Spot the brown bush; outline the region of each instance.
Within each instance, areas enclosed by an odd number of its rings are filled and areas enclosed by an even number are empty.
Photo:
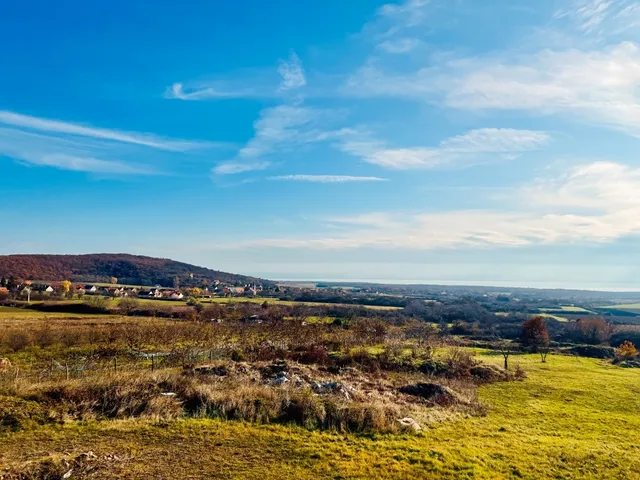
[[[616,357],[621,360],[627,360],[632,359],[638,356],[638,351],[634,344],[628,341],[627,340],[616,349]]]
[[[30,337],[26,332],[20,331],[9,331],[5,336],[4,342],[8,348],[14,352],[18,352],[23,350],[30,346],[32,341]]]
[[[165,372],[166,373],[121,374],[108,377],[67,381],[55,385],[33,386],[21,394],[31,403],[56,412],[59,417],[68,415],[74,418],[113,418],[146,417],[163,420],[185,416],[201,416],[261,423],[292,423],[311,428],[332,429],[345,432],[394,431],[400,414],[396,406],[367,402],[350,402],[329,396],[322,397],[314,396],[310,390],[295,390],[284,388],[277,388],[248,381],[228,380],[211,380]]]

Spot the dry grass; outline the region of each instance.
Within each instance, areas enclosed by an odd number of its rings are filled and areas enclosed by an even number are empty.
[[[155,373],[123,374],[66,381],[35,384],[19,382],[5,388],[5,394],[15,399],[13,409],[3,408],[4,425],[19,430],[23,421],[56,421],[102,419],[149,418],[157,420],[166,420],[182,417],[201,417],[248,421],[254,423],[292,423],[310,428],[329,429],[348,432],[385,431],[398,431],[397,419],[402,418],[399,406],[392,403],[362,398],[351,401],[331,395],[321,396],[313,394],[309,388],[280,387],[259,383],[253,379],[236,377],[224,379],[185,375],[177,372],[166,371]],[[33,414],[25,416],[21,413],[25,405],[32,406]]]

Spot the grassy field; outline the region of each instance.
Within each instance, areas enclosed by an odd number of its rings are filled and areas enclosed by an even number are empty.
[[[0,325],[4,322],[9,322],[14,323],[19,320],[22,324],[26,324],[23,322],[30,320],[41,320],[51,318],[51,319],[72,318],[76,318],[80,319],[99,315],[80,314],[60,312],[43,312],[35,310],[2,306],[0,306]]]
[[[540,311],[552,311],[561,310],[568,313],[574,313],[578,314],[585,313],[593,313],[593,312],[582,307],[572,306],[560,306],[557,308],[541,308]]]
[[[512,356],[513,364],[519,363],[529,374],[523,382],[498,383],[481,388],[480,397],[489,407],[488,415],[435,424],[421,434],[356,436],[306,430],[300,427],[250,425],[245,423],[195,419],[178,420],[165,423],[139,420],[69,423],[0,435],[0,464],[12,465],[92,451],[100,458],[106,458],[93,478],[196,478],[300,479],[437,478],[466,479],[477,478],[640,479],[640,446],[637,442],[637,433],[640,429],[640,371],[620,368],[595,360],[551,355],[543,365],[537,355]],[[483,360],[500,364],[502,358],[498,355],[480,352]]]
[[[201,299],[201,303],[205,305],[213,303],[219,304],[242,303],[256,303],[261,304],[266,301],[271,305],[280,305],[293,306],[297,305],[339,307],[363,307],[368,309],[381,310],[397,310],[402,307],[361,305],[333,303],[285,301],[277,299],[256,297],[215,297],[210,299]],[[138,299],[142,306],[146,305],[169,306],[187,306],[187,300],[165,300],[142,298]],[[107,306],[114,307],[118,306],[119,298],[106,298]],[[83,299],[63,300],[64,303],[82,303],[88,300],[89,296],[85,296]],[[34,303],[43,303],[41,302],[31,302]]]
[[[611,305],[598,307],[598,308],[603,309],[613,309],[629,311],[633,313],[640,313],[640,303],[634,303],[632,304],[627,304]]]

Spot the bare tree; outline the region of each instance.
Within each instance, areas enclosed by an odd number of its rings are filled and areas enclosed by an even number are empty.
[[[502,355],[504,359],[504,369],[508,371],[508,361],[510,356],[513,352],[513,343],[510,341],[504,340],[500,340],[497,344],[498,348]]]

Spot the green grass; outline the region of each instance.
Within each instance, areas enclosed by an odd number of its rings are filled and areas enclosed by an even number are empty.
[[[92,316],[88,314],[79,314],[59,312],[44,312],[28,309],[19,308],[3,306],[0,306],[0,319],[33,319],[56,318],[84,318]]]
[[[540,314],[542,317],[555,320],[559,322],[568,322],[568,320],[567,318],[556,315],[548,314]]]
[[[460,479],[482,478],[629,479],[640,478],[640,446],[637,442],[637,433],[640,429],[640,370],[619,368],[601,361],[550,355],[546,364],[541,364],[538,355],[512,356],[512,364],[520,363],[530,377],[522,382],[495,384],[481,388],[480,397],[490,407],[486,417],[465,418],[434,425],[422,434],[359,436],[310,431],[298,427],[249,425],[244,423],[194,419],[160,423],[141,420],[79,423],[73,422],[60,426],[38,427],[32,430],[0,436],[0,463],[21,464],[51,456],[59,458],[66,453],[77,454],[91,450],[99,456],[116,454],[121,461],[107,462],[103,474],[119,478],[224,478],[273,479],[288,478],[311,479],[339,478]],[[502,356],[484,352],[483,360],[500,364]]]
[[[590,310],[588,310],[582,307],[572,306],[560,306],[556,308],[540,308],[539,310],[543,312],[548,311],[552,311],[561,310],[568,313],[594,313]]]
[[[286,301],[277,299],[258,297],[214,297],[210,299],[201,299],[201,303],[205,305],[212,303],[222,304],[239,303],[256,303],[261,304],[266,301],[271,305],[280,305],[293,306],[297,305],[310,306],[345,307],[362,307],[370,309],[383,310],[396,310],[401,308],[399,307],[377,306],[361,305],[315,302],[306,302]],[[174,301],[150,299],[139,299],[143,305],[151,303],[158,305],[186,305],[186,301]]]
[[[635,303],[631,304],[627,304],[609,305],[597,307],[600,309],[606,310],[607,309],[612,309],[628,311],[634,313],[640,313],[640,303]]]

